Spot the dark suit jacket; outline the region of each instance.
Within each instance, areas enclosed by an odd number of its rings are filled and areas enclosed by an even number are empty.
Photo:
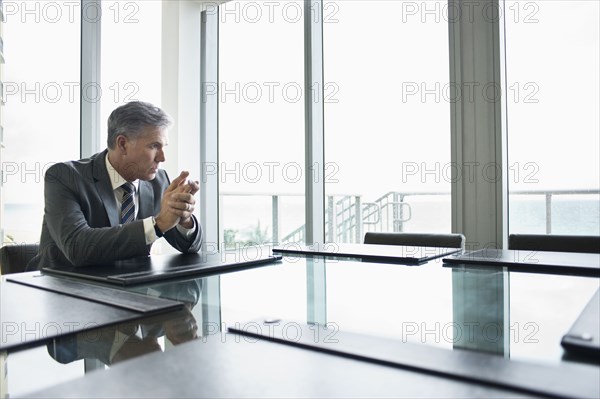
[[[119,224],[120,206],[115,199],[105,162],[106,150],[87,159],[56,164],[49,168],[45,175],[45,207],[39,253],[28,265],[27,270],[34,270],[44,267],[54,267],[62,265],[73,265],[78,266],[107,263],[117,260],[146,255],[150,252],[145,242],[145,235],[142,219],[158,214],[163,193],[170,183],[165,170],[159,170],[152,181],[139,181],[139,206],[137,220],[124,225]],[[175,248],[183,253],[198,252],[201,246],[202,236],[201,226],[195,218],[197,227],[196,235],[187,240],[175,227],[164,234],[165,239]]]

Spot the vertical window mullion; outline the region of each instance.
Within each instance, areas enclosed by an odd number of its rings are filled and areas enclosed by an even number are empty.
[[[218,9],[213,12],[202,12],[201,49],[201,108],[200,112],[201,122],[201,143],[200,147],[201,165],[205,166],[212,165],[219,165],[218,158],[218,95],[208,95],[206,92],[208,87],[218,86],[219,79],[218,74],[218,40],[219,18]],[[201,220],[204,230],[205,237],[204,242],[218,246],[224,243],[220,241],[219,222],[219,184],[218,173],[207,173],[201,170],[200,172],[203,177],[201,181],[200,199],[201,207]]]
[[[95,101],[100,97],[98,92],[93,93],[87,92],[100,90],[101,56],[101,0],[81,0],[81,64],[80,87],[80,156],[84,158],[92,155],[101,149],[100,140],[100,101]]]
[[[304,24],[305,80],[304,84],[305,96],[305,147],[306,221],[305,240],[307,244],[323,245],[325,238],[325,196],[324,173],[324,109],[323,100],[324,96],[323,73],[323,33],[322,18],[313,18],[313,16],[321,16],[323,11],[322,1],[304,0]],[[307,322],[324,325],[327,323],[326,306],[326,272],[324,263],[307,259]]]
[[[304,20],[305,26],[305,83],[304,87],[305,93],[305,125],[306,155],[305,159],[306,207],[306,231],[305,240],[307,244],[323,243],[325,238],[324,214],[325,210],[324,161],[324,147],[323,66],[323,33],[322,18],[312,18],[313,15],[321,15],[323,7],[322,1],[305,0]]]

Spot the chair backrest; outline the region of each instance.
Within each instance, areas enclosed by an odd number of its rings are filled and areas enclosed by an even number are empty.
[[[390,233],[366,232],[364,240],[365,244],[395,245],[414,246],[438,247],[455,248],[464,248],[465,238],[463,234],[437,234],[415,233]]]
[[[600,253],[600,236],[585,236],[563,235],[545,235],[523,234],[509,234],[508,248],[512,250],[531,250],[546,251],[569,252],[596,253]]]
[[[39,244],[8,244],[0,248],[0,274],[4,275],[8,274],[24,272],[28,263],[38,252],[39,248]]]

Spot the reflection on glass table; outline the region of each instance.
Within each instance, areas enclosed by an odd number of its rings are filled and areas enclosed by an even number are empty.
[[[201,343],[206,335],[224,334],[229,327],[252,328],[256,320],[282,319],[292,320],[300,325],[317,322],[338,331],[349,332],[454,350],[472,350],[536,364],[549,365],[582,360],[566,357],[560,341],[598,288],[600,279],[587,277],[510,272],[500,267],[445,268],[440,258],[419,266],[322,259],[285,257],[282,263],[210,276],[121,288],[143,294],[180,301],[186,304],[184,310],[152,317],[133,323],[110,326],[73,336],[66,336],[48,344],[48,352],[57,362],[66,363],[82,358],[99,360],[108,365],[150,352],[169,351],[171,346],[194,340]],[[7,375],[10,394],[10,380],[14,377],[9,370]],[[11,353],[6,360],[10,371]]]

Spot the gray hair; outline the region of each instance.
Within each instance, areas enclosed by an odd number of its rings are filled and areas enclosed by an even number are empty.
[[[116,144],[116,138],[120,135],[130,138],[134,138],[140,135],[142,129],[149,126],[160,128],[166,128],[170,126],[172,122],[171,118],[161,109],[149,103],[138,101],[134,101],[125,104],[113,110],[108,119],[108,133],[107,144],[109,149],[114,149]]]

